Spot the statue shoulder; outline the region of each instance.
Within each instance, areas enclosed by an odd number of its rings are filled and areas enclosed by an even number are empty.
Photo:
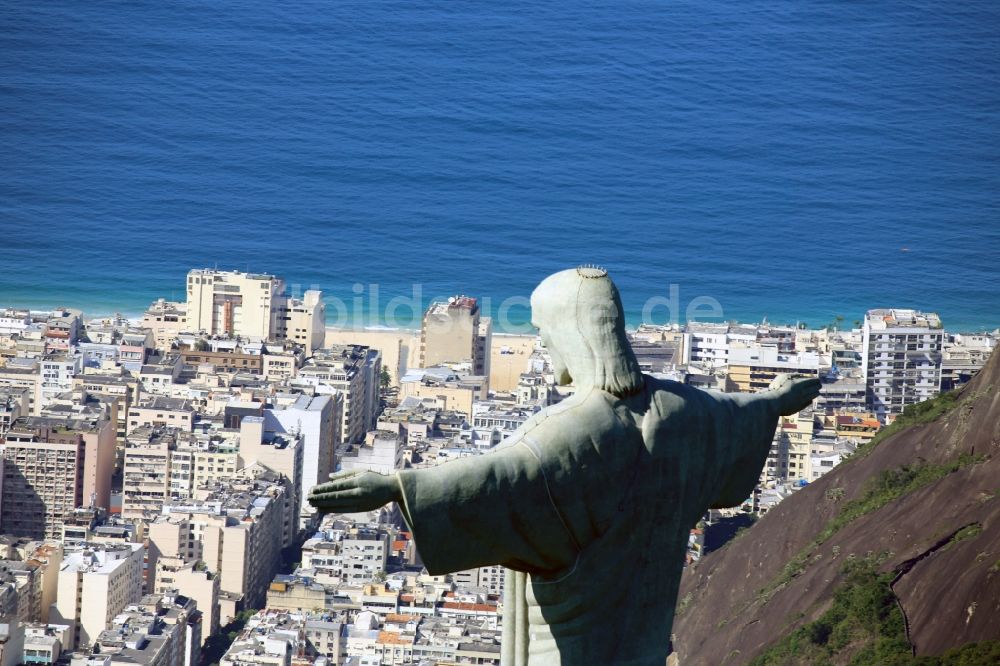
[[[646,376],[646,391],[649,401],[649,409],[646,414],[646,418],[665,423],[680,420],[686,422],[693,418],[712,413],[719,402],[718,394],[693,387],[676,381],[653,378]]]
[[[605,392],[595,389],[583,394],[576,394],[557,404],[545,408],[528,419],[522,427],[527,435],[542,437],[546,440],[589,440],[602,433],[608,433],[618,430],[622,425],[616,414],[614,405],[617,398]]]

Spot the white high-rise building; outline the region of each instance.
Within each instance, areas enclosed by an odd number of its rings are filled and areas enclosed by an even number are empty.
[[[302,394],[276,396],[274,408],[265,409],[265,428],[278,433],[293,433],[301,436],[304,449],[302,454],[303,462],[300,508],[303,513],[313,514],[315,510],[308,503],[308,494],[315,485],[325,482],[335,469],[335,453],[340,437],[342,392],[333,394],[310,396]]]
[[[940,392],[944,332],[938,314],[905,309],[873,309],[866,314],[863,327],[862,373],[865,378],[867,399],[871,410],[884,422],[887,416],[901,413],[905,407],[934,397]]]

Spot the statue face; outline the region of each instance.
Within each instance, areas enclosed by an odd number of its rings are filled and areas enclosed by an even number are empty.
[[[551,360],[556,383],[560,385],[565,385],[569,384],[573,381],[568,369],[561,355],[555,345],[552,344],[551,339],[546,330],[536,325],[539,330],[542,345],[549,353]]]

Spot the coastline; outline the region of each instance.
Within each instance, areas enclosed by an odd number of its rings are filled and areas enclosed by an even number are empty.
[[[146,308],[138,309],[133,306],[110,310],[104,304],[89,310],[86,304],[76,304],[63,301],[51,301],[59,305],[41,304],[37,301],[24,301],[20,299],[4,299],[0,294],[0,309],[24,309],[34,312],[45,312],[60,308],[68,308],[82,311],[84,322],[120,316],[135,324],[141,322]],[[736,323],[754,325],[768,324],[774,326],[786,326],[795,327],[798,322],[804,323],[807,329],[823,329],[831,322],[832,318],[816,316],[805,316],[787,321],[785,317],[774,317],[762,315],[757,318],[700,318],[696,320],[711,323]],[[370,323],[370,317],[365,317],[366,323],[360,326],[331,324],[328,320],[325,331],[351,331],[357,333],[377,333],[420,334],[420,320],[413,320],[408,325],[396,326]],[[1000,331],[1000,321],[990,324],[958,320],[957,324],[950,323],[948,318],[942,315],[944,331],[955,334],[980,334]],[[642,324],[662,325],[658,322],[643,322],[640,318],[626,314],[626,329],[633,332]],[[519,330],[511,331],[495,328],[493,336],[533,337],[533,332]],[[864,312],[849,316],[845,316],[840,330],[849,330],[854,319],[862,319]],[[939,312],[939,309],[912,307],[919,310]],[[910,306],[901,304],[892,307],[905,308]],[[687,322],[679,320],[678,325],[682,326]],[[874,304],[871,308],[882,307]],[[515,324],[519,327],[524,324]]]

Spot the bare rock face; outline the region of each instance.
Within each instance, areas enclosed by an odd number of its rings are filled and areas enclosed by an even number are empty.
[[[971,642],[1000,640],[1000,353],[995,353],[981,373],[956,396],[939,397],[934,410],[909,419],[911,425],[897,428],[869,451],[860,453],[778,505],[742,535],[684,572],[675,624],[675,648],[682,664],[746,664],[793,630],[821,618],[845,580],[844,568],[847,561],[874,557],[879,572],[893,575],[891,589],[903,613],[907,639],[916,655],[935,655]]]

